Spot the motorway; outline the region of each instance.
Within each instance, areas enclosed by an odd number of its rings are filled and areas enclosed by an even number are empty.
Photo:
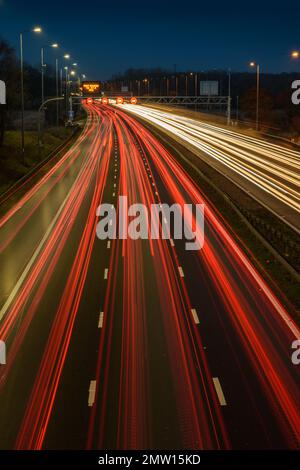
[[[1,209],[0,226],[0,339],[7,344],[7,363],[0,366],[0,449],[261,449],[300,448],[300,368],[291,362],[291,343],[300,336],[299,328],[228,232],[214,209],[206,203],[205,196],[175,159],[152,134],[121,108],[94,104],[87,107],[88,118],[81,134],[72,147],[11,206],[6,202]],[[143,203],[148,209],[153,203],[205,204],[205,243],[202,250],[186,252],[184,240],[166,239],[125,239],[101,240],[96,237],[97,208],[102,202],[118,207],[119,195],[128,196],[128,204]],[[291,189],[288,196],[291,204],[295,203]]]
[[[300,234],[300,152],[286,147],[218,126],[200,121],[161,109],[151,107],[126,104],[126,110],[162,129],[173,138],[182,143],[201,159],[220,172],[257,200],[294,229]]]

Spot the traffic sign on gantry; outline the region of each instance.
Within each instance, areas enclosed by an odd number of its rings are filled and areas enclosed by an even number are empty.
[[[85,81],[81,83],[81,89],[82,93],[84,96],[89,95],[94,95],[92,96],[99,95],[100,95],[101,91],[101,83],[98,81]]]

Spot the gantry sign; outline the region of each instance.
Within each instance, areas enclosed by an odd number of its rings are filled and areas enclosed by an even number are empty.
[[[83,95],[92,95],[97,96],[101,94],[101,83],[98,81],[85,81],[81,82],[81,88],[80,86]]]

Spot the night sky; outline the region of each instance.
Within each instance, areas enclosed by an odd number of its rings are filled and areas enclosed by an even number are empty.
[[[160,67],[174,70],[174,63],[177,67],[177,71],[219,69],[246,70],[248,61],[252,59],[257,60],[265,72],[300,70],[300,63],[292,63],[289,57],[290,50],[300,47],[300,2],[292,2],[248,1],[230,2],[213,0],[209,1],[150,1],[102,1],[38,0],[0,0],[0,35],[17,48],[19,32],[38,24],[44,28],[43,35],[25,35],[25,60],[35,65],[39,60],[39,52],[41,45],[56,41],[62,45],[63,52],[70,52],[74,61],[79,62],[81,73],[86,73],[89,79],[107,79],[113,74],[131,67]],[[50,63],[54,62],[54,52],[47,51],[46,62]]]

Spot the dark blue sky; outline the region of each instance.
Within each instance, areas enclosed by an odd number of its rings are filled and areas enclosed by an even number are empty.
[[[0,35],[10,41],[14,46],[18,46],[18,32],[39,23],[44,29],[44,33],[39,38],[35,35],[25,35],[25,59],[34,64],[38,63],[40,45],[53,41],[59,42],[80,65],[82,73],[86,73],[90,79],[107,79],[114,73],[133,67],[152,67],[159,66],[172,69],[176,63],[178,70],[196,69],[200,70],[230,67],[234,70],[246,70],[249,59],[255,59],[260,62],[263,71],[271,72],[300,70],[300,64],[291,63],[289,56],[290,49],[300,48],[300,2],[295,2],[247,1],[204,1],[186,0],[178,1],[138,0],[125,1],[113,0],[104,1],[94,0],[81,1],[59,0],[0,0]],[[46,61],[51,62],[54,56],[48,51]]]

